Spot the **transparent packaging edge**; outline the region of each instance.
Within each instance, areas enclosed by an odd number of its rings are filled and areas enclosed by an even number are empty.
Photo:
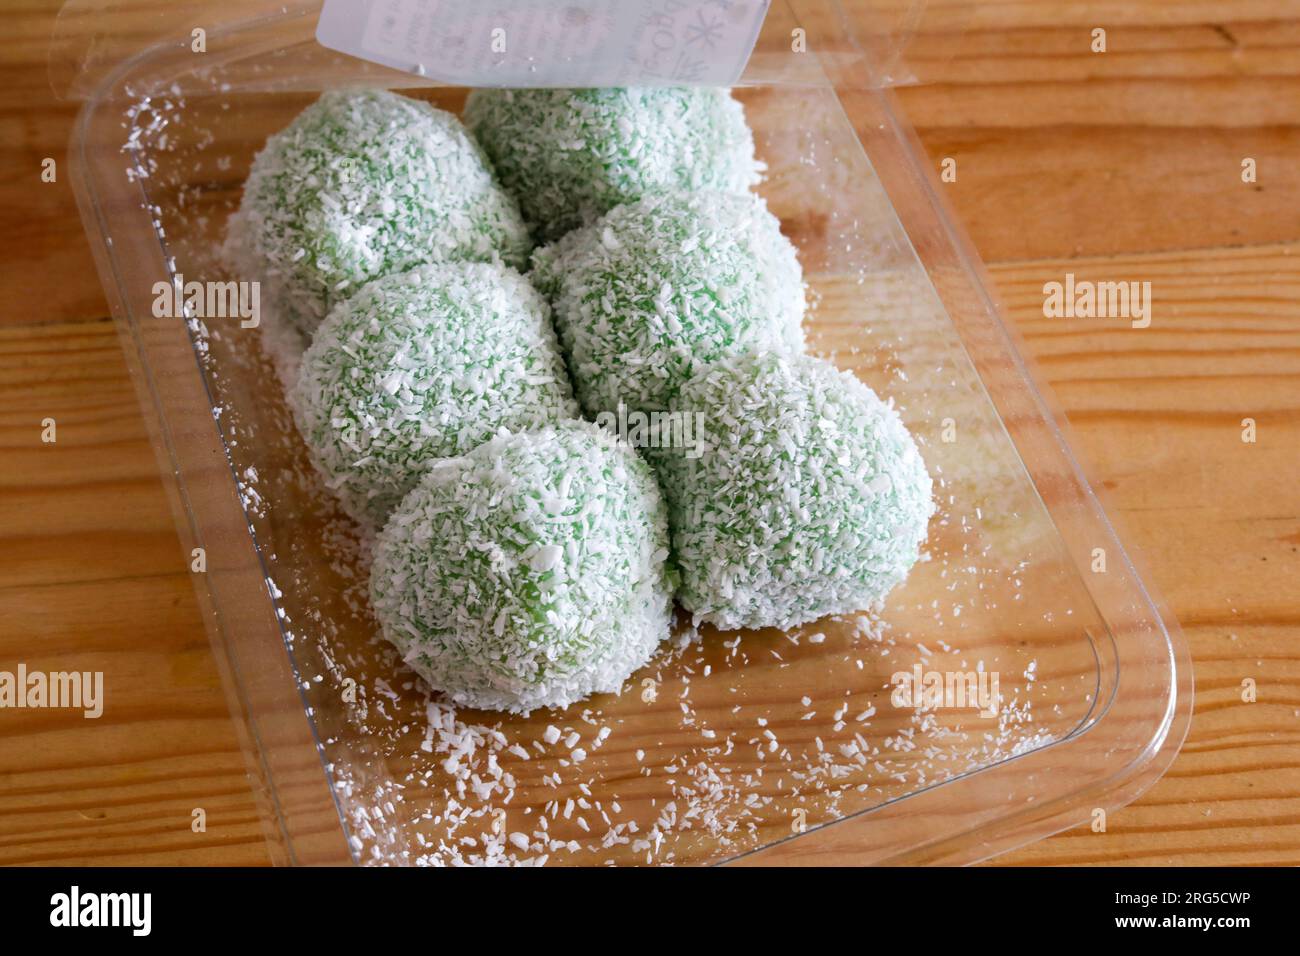
[[[1060,415],[1028,370],[1015,336],[997,316],[975,256],[918,162],[917,146],[884,93],[862,76],[843,75],[864,65],[844,57],[826,67],[860,138],[875,137],[876,149],[896,149],[895,161],[875,164],[920,257],[969,351],[972,337],[980,339],[971,357],[983,380],[991,368],[1039,417],[1030,420],[1076,485],[1078,514],[1063,528],[1060,508],[1051,511],[1076,561],[1100,540],[1109,543],[1124,560],[1094,598],[1116,635],[1134,635],[1148,654],[1135,657],[1133,647],[1114,648],[1114,683],[1106,705],[1080,733],[1049,746],[751,852],[726,863],[817,862],[821,854],[850,844],[859,858],[875,862],[973,862],[1085,820],[1093,806],[1116,806],[1131,799],[1161,773],[1185,734],[1191,703],[1190,666],[1185,642],[1138,577],[1066,441]],[[173,398],[203,395],[202,375],[195,361],[192,382],[157,382],[153,375],[159,351],[176,347],[175,334],[189,338],[182,325],[161,329],[142,307],[145,284],[131,279],[143,260],[122,252],[123,237],[108,228],[105,208],[139,217],[140,197],[103,162],[91,162],[82,155],[97,123],[121,117],[96,115],[118,83],[131,75],[132,63],[122,64],[84,104],[71,149],[79,204],[160,459],[183,543],[200,542],[209,547],[210,576],[196,585],[253,776],[264,799],[272,857],[278,862],[339,862],[356,856],[323,833],[331,811],[347,831],[324,767],[325,795],[304,796],[305,806],[290,806],[281,795],[281,780],[311,791],[310,769],[281,754],[286,745],[316,744],[305,713],[286,709],[282,686],[251,677],[252,663],[264,664],[265,635],[280,632],[272,593],[264,610],[240,609],[234,615],[223,597],[262,570],[232,474],[227,474],[225,500],[196,501],[189,491],[206,458],[225,451],[209,412],[186,423]],[[1136,683],[1139,693],[1164,697],[1166,704],[1142,740],[1120,742],[1130,759],[1104,777],[1075,781],[1057,762],[1100,737],[1113,707],[1130,703],[1125,694]],[[1034,784],[1041,773],[1060,786],[1025,794],[1027,806],[1012,815],[1001,811],[1009,797]],[[1011,436],[1036,483],[1045,469],[1022,445],[1027,435]],[[293,681],[291,654],[283,654],[278,676]],[[1167,686],[1142,668],[1158,667],[1167,666]],[[152,51],[144,50],[134,63],[147,63]],[[911,843],[901,836],[912,831],[923,837]],[[958,797],[969,804],[964,810],[952,807]],[[942,818],[944,833],[928,817]],[[140,248],[141,257],[159,252]]]
[[[1178,753],[1190,726],[1194,689],[1190,650],[1173,614],[1138,569],[1138,560],[1125,548],[1097,490],[1089,483],[1076,443],[1070,441],[1066,417],[1029,360],[1019,333],[1001,318],[985,271],[971,241],[926,171],[925,152],[913,130],[901,118],[893,93],[861,83],[841,87],[837,76],[836,88],[853,100],[858,111],[848,111],[861,138],[878,137],[882,147],[898,150],[899,161],[875,164],[897,212],[984,380],[1001,357],[1037,416],[1028,421],[1048,439],[1047,449],[1075,484],[1078,514],[1071,526],[1061,527],[1062,508],[1049,509],[1079,569],[1088,568],[1093,547],[1105,547],[1121,559],[1122,574],[1080,575],[1103,591],[1095,603],[1112,626],[1107,639],[1115,656],[1108,668],[1114,679],[1104,707],[1069,737],[962,777],[743,855],[730,865],[822,865],[826,856],[863,855],[862,846],[879,847],[868,862],[877,865],[966,865],[980,862],[1093,819],[1096,810],[1114,811],[1137,798],[1165,772]],[[1061,761],[1094,752],[1123,752],[1126,760],[1103,777],[1027,794],[1014,785],[1043,775],[1055,782],[1067,779]],[[1124,731],[1122,710],[1132,702],[1127,693],[1136,689],[1136,703],[1157,698],[1163,706],[1148,715],[1140,734],[1115,737]],[[966,807],[964,822],[956,823],[948,788],[967,782],[961,798],[993,809]],[[1024,434],[1011,437],[1036,484],[1049,469],[1024,449]],[[910,822],[915,843],[890,847],[889,828]],[[993,354],[977,358],[967,336],[992,336]],[[996,810],[1019,797],[1026,806],[1010,814]],[[929,814],[953,826],[937,835]],[[1142,648],[1123,646],[1124,635],[1144,641]],[[1006,402],[993,398],[1001,413]]]
[[[326,865],[357,861],[347,842],[348,820],[340,809],[301,697],[296,704],[283,693],[298,684],[270,590],[248,523],[185,322],[152,319],[144,299],[131,303],[150,286],[139,271],[141,262],[160,257],[160,247],[108,230],[110,214],[142,215],[142,196],[128,179],[126,167],[87,158],[88,128],[97,122],[120,124],[120,114],[101,115],[102,99],[91,96],[80,109],[69,146],[69,163],[78,207],[130,372],[187,566],[195,548],[203,548],[206,571],[190,575],[260,816],[270,862],[277,865]],[[158,360],[179,347],[188,352],[192,377],[174,375],[175,359]],[[269,600],[264,608],[251,608],[232,596],[258,586]],[[225,482],[194,480],[215,465]],[[115,172],[97,181],[108,167]],[[200,413],[187,419],[183,410]]]

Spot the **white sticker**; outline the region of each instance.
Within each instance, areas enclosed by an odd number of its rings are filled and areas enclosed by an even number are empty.
[[[771,0],[325,0],[315,37],[325,47],[451,85],[501,87],[569,87],[683,85],[729,86],[740,79]]]

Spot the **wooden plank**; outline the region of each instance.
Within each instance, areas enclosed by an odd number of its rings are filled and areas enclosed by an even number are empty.
[[[0,656],[8,670],[21,660],[34,670],[73,669],[104,672],[104,714],[96,720],[70,710],[7,710],[0,728],[5,756],[0,774],[0,864],[261,863],[267,859],[260,823],[187,570],[167,574],[34,585],[9,585],[0,590],[4,619]],[[49,495],[46,511],[72,506],[56,488]],[[206,831],[192,831],[193,811],[203,809]]]
[[[1170,773],[1136,804],[1112,815],[1106,834],[1075,830],[1002,858],[999,863],[1299,863],[1300,853],[1300,650],[1300,593],[1294,573],[1300,541],[1300,493],[1296,488],[1300,359],[1297,132],[1300,26],[1286,7],[1271,0],[1235,3],[1226,22],[1221,3],[1038,3],[1003,0],[964,13],[961,33],[918,37],[918,72],[938,84],[900,92],[932,159],[957,155],[960,175],[946,193],[987,260],[996,290],[1069,416],[1075,437],[1134,545],[1185,628],[1195,658],[1198,700],[1190,739]],[[49,103],[38,47],[58,3],[41,0],[20,6],[0,47],[0,131],[15,148],[0,159],[0,208],[22,211],[1,235],[0,283],[9,304],[0,321],[0,662],[97,664],[108,673],[112,716],[102,724],[59,712],[14,712],[0,722],[0,863],[257,863],[267,859],[224,698],[130,385],[66,183],[40,184],[39,159],[63,153],[75,107]],[[1081,278],[1152,281],[1155,312],[1151,329],[1138,330],[1114,321],[1044,319],[1041,286],[1069,272]],[[1094,22],[1107,26],[1111,52],[1099,57],[1078,47]],[[1261,188],[1239,182],[1242,155],[1258,158]],[[50,415],[60,422],[57,446],[39,443],[40,420]],[[208,833],[190,833],[188,816],[195,805],[208,810]],[[1239,686],[1247,676],[1259,681],[1259,702],[1242,703]],[[1240,442],[1242,417],[1257,419],[1259,441]]]
[[[184,569],[171,515],[162,494],[155,462],[112,321],[17,326],[0,329],[0,350],[6,358],[0,369],[0,449],[7,464],[0,474],[0,583],[9,588],[76,581],[175,573]],[[54,419],[56,443],[42,441],[44,420]],[[54,498],[57,507],[45,507]]]
[[[0,724],[0,863],[255,863],[267,860],[261,828],[212,654],[113,325],[101,320],[0,327],[0,595],[0,662],[9,671],[20,661],[39,671],[69,668],[105,672],[105,714],[97,720],[66,710],[7,710]],[[207,812],[207,832],[191,832],[191,811],[200,806]],[[57,422],[57,442],[43,444],[41,421],[50,416]]]
[[[1000,864],[1290,864],[1300,855],[1300,663],[1294,638],[1300,625],[1300,488],[1300,314],[1295,305],[1300,282],[1300,247],[1285,246],[1088,260],[1058,260],[991,267],[995,287],[1069,417],[1076,443],[1094,467],[1124,534],[1181,622],[1192,649],[1197,697],[1190,738],[1170,772],[1135,804],[1111,815],[1105,834],[1081,828],[999,859]],[[1134,329],[1120,320],[1044,319],[1042,284],[1062,279],[1068,270],[1079,278],[1152,281],[1153,313],[1150,329]],[[1241,418],[1255,418],[1262,436],[1255,445],[1241,442]],[[1257,703],[1241,701],[1242,680],[1254,678],[1260,687]]]

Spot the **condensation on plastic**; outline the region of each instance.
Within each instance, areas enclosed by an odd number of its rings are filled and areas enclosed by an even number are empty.
[[[745,648],[779,650],[787,670],[737,665],[710,637],[699,653],[713,655],[711,673],[684,666],[695,697],[773,708],[783,734],[833,735],[828,717],[848,691],[869,699],[891,668],[969,655],[936,651],[932,636],[945,636],[1000,669],[1009,691],[1034,704],[1028,728],[1013,728],[1009,749],[973,756],[950,741],[979,741],[980,723],[949,712],[940,721],[935,760],[882,755],[885,771],[855,770],[866,791],[829,804],[768,778],[770,805],[754,838],[728,843],[691,833],[680,845],[680,860],[799,863],[851,858],[864,863],[972,862],[1087,820],[1132,799],[1167,767],[1185,734],[1191,707],[1191,672],[1185,641],[1146,586],[1083,474],[1058,411],[1024,364],[1016,338],[999,320],[976,257],[937,191],[923,151],[900,118],[888,85],[913,75],[906,54],[933,23],[912,4],[866,3],[851,23],[832,0],[775,0],[740,90],[768,175],[761,191],[799,249],[815,298],[809,340],[837,336],[837,360],[898,403],[945,492],[925,562],[890,600],[886,622],[901,638],[854,668],[852,629],[831,622],[815,647],[781,634],[748,635]],[[276,863],[406,862],[419,853],[437,806],[419,789],[390,811],[384,796],[400,784],[420,713],[369,733],[330,688],[360,661],[359,677],[386,675],[355,608],[342,605],[329,498],[304,480],[303,456],[257,338],[153,316],[154,284],[206,274],[254,150],[324,88],[358,84],[401,88],[454,110],[464,93],[321,49],[313,40],[316,4],[227,3],[217,24],[204,4],[141,10],[131,2],[77,2],[64,9],[51,55],[52,81],[84,102],[70,150],[74,188],[150,431],[185,553],[204,546],[208,571],[194,577]],[[872,735],[915,729],[904,714],[881,707]],[[631,694],[601,704],[615,720],[644,718]],[[944,445],[940,425],[954,416],[967,439]],[[189,38],[207,17],[207,52],[196,59]],[[662,746],[646,758],[665,771],[680,755]],[[807,832],[791,834],[791,807],[807,810]],[[959,4],[944,4],[937,34],[946,35]],[[805,28],[809,52],[794,56],[789,39]],[[619,795],[623,780],[601,779],[605,800]],[[1107,573],[1090,571],[1098,547],[1107,555]],[[390,706],[412,705],[405,691]],[[785,769],[807,769],[796,755]]]

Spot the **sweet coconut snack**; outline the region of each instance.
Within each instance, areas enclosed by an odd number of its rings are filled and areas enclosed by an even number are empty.
[[[458,705],[522,712],[542,707],[562,708],[593,693],[618,691],[629,675],[648,660],[670,629],[673,586],[665,508],[649,466],[633,451],[590,423],[568,422],[539,429],[500,435],[462,457],[439,461],[396,509],[377,540],[371,582],[372,602],[385,636],[419,675]]]
[[[480,150],[456,117],[420,101],[383,91],[327,92],[283,130],[271,136],[252,164],[239,212],[232,218],[225,253],[236,272],[259,278],[267,303],[302,333],[310,333],[334,305],[352,295],[367,281],[434,261],[500,261],[523,268],[532,243],[514,200],[498,185]]]
[[[581,403],[589,415],[616,411],[620,404],[638,412],[667,409],[683,381],[698,367],[747,350],[802,350],[805,297],[802,271],[793,246],[780,231],[780,224],[756,195],[706,191],[661,193],[617,207],[593,223],[534,253],[533,281],[550,297],[559,335]]]
[[[503,428],[519,430],[574,417],[578,413],[544,300],[517,271],[501,265],[468,262],[432,264],[372,281],[325,318],[304,355],[289,399],[300,431],[317,466],[354,518],[378,525],[427,470],[434,459],[465,454]]]
[[[656,465],[669,505],[674,551],[682,577],[678,600],[697,620],[724,628],[789,628],[831,614],[850,613],[872,607],[905,578],[917,559],[934,509],[931,480],[916,444],[894,409],[854,377],[817,357],[753,352],[703,369],[684,385],[678,400],[681,407],[702,411],[705,433],[703,453],[695,458],[667,450],[656,453]]]
[[[660,88],[476,90],[469,95],[464,114],[467,125],[484,148],[504,186],[516,197],[537,241],[551,241],[619,205],[663,189],[745,191],[758,181],[760,166],[755,159],[753,138],[741,106],[727,90],[699,87]]]

